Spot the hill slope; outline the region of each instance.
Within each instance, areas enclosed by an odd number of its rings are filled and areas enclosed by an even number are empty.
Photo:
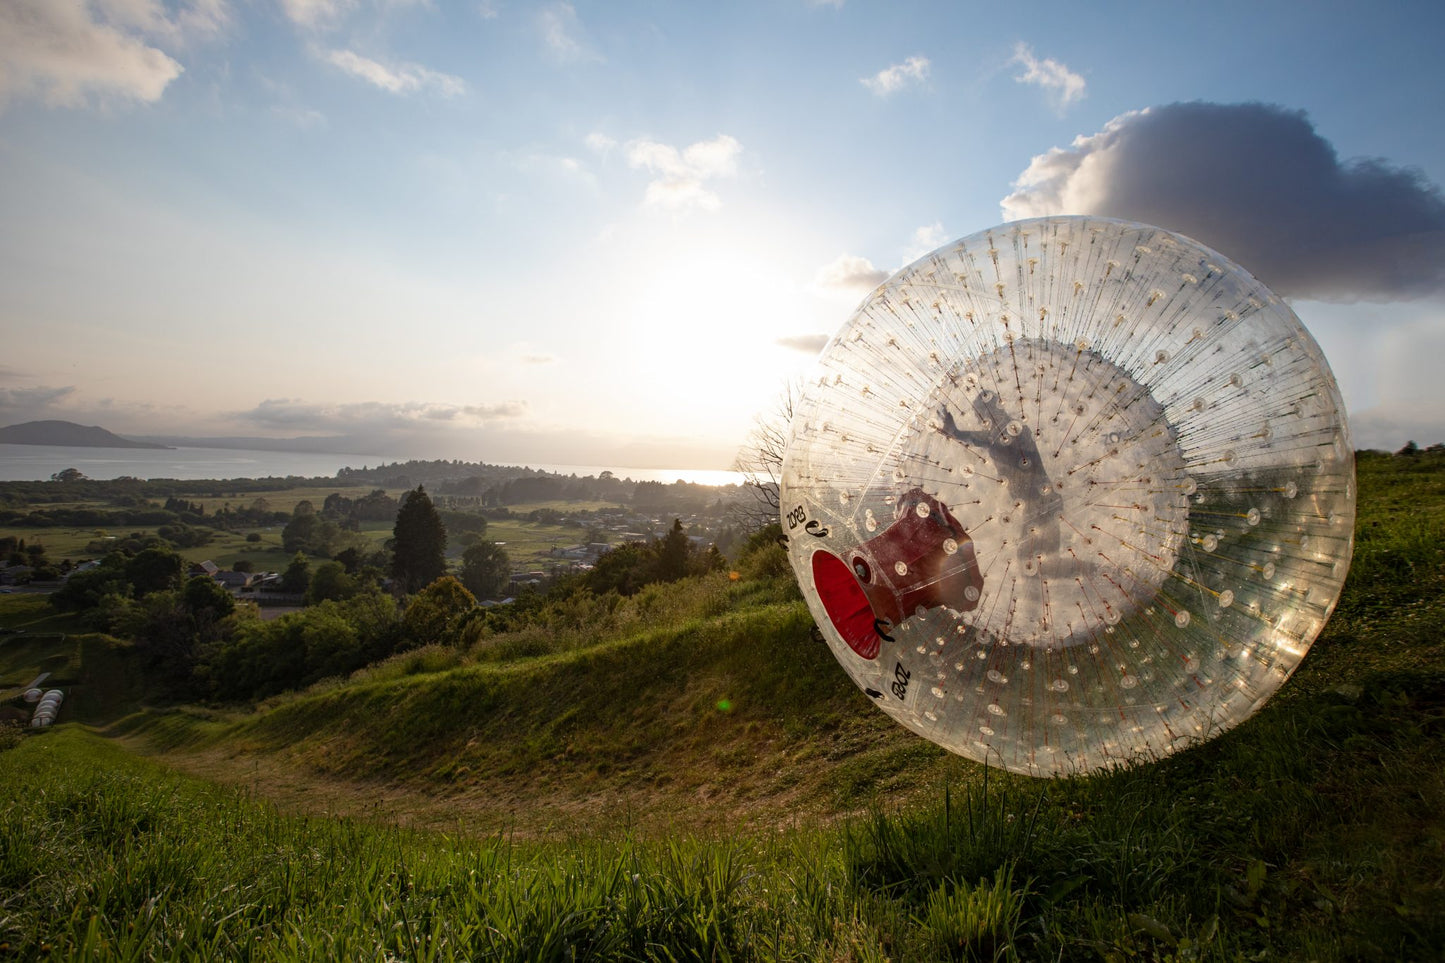
[[[246,787],[235,794],[174,777],[69,724],[0,746],[0,882],[13,896],[0,920],[0,955],[26,959],[242,957],[274,945],[277,958],[372,958],[556,959],[935,960],[951,959],[1408,960],[1445,959],[1445,724],[1445,454],[1362,457],[1355,561],[1339,608],[1294,678],[1256,716],[1212,742],[1153,764],[1071,779],[1029,780],[950,759],[873,710],[810,635],[808,614],[783,578],[731,583],[721,575],[650,588],[628,599],[576,596],[487,628],[467,653],[434,645],[242,714],[192,708],[131,717],[126,741],[165,753],[163,762]],[[86,674],[113,686],[123,647],[80,652]],[[45,651],[9,650],[3,641],[0,670],[26,675]],[[370,824],[412,821],[446,829],[415,834]],[[908,799],[909,790],[948,780],[953,792]],[[254,801],[257,794],[306,813],[294,820]],[[887,809],[846,819],[876,793]],[[123,690],[95,710],[126,711]],[[699,842],[675,829],[717,829]]]
[[[613,815],[704,825],[783,821],[812,812],[826,819],[880,797],[895,801],[944,781],[972,782],[980,769],[910,734],[872,706],[810,633],[811,619],[786,571],[734,584],[721,575],[650,587],[610,611],[573,599],[551,616],[485,638],[468,654],[437,646],[401,655],[340,681],[269,701],[255,712],[188,709],[138,717],[125,724],[134,741],[210,777],[268,788],[307,807],[354,813],[399,805],[408,821],[537,827],[606,820]],[[1438,666],[1445,648],[1432,614],[1445,596],[1445,459],[1362,457],[1360,515],[1354,564],[1340,608],[1296,677],[1271,704],[1317,696],[1345,682]]]
[[[169,446],[126,439],[98,426],[84,426],[63,420],[42,420],[23,423],[0,428],[0,444],[41,445],[45,446],[141,449],[164,449]]]
[[[373,814],[379,805],[405,822],[538,829],[558,826],[601,828],[621,817],[637,825],[719,827],[748,823],[772,826],[859,808],[874,792],[908,793],[964,773],[968,764],[913,736],[876,710],[838,668],[827,647],[810,638],[811,618],[802,602],[752,599],[721,576],[644,591],[641,605],[671,608],[650,628],[598,639],[581,648],[544,655],[469,662],[436,647],[399,656],[340,685],[320,685],[237,718],[193,709],[139,717],[124,724],[132,743],[167,752],[168,761],[211,778],[242,782],[313,809]],[[483,644],[497,649],[514,641],[503,636]]]

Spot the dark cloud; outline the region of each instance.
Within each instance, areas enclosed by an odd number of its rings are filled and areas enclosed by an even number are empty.
[[[74,386],[53,387],[45,386],[19,388],[0,388],[0,424],[22,423],[27,421],[69,417],[63,403],[72,398],[76,391]]]
[[[461,413],[470,417],[489,421],[518,418],[527,414],[528,409],[526,403],[522,401],[507,401],[491,405],[467,406],[461,409]]]
[[[0,409],[16,408],[31,409],[40,408],[53,404],[74,394],[76,390],[74,386],[53,387],[37,386],[38,387],[0,389]]]
[[[774,343],[780,346],[805,353],[816,354],[820,352],[829,340],[829,336],[822,334],[788,336],[776,339]]]
[[[1151,223],[1193,237],[1240,263],[1282,296],[1337,301],[1409,299],[1445,291],[1445,197],[1421,171],[1395,166],[1382,159],[1340,160],[1331,144],[1317,133],[1305,113],[1258,103],[1229,105],[1195,102],[1154,107],[1115,118],[1101,131],[1034,158],[1002,205],[1008,219],[1055,214],[1093,214]]]

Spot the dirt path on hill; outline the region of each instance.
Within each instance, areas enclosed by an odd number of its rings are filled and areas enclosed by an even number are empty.
[[[239,790],[293,815],[353,818],[402,827],[475,836],[507,834],[525,838],[553,835],[594,835],[629,831],[647,835],[677,832],[706,835],[784,831],[795,826],[829,824],[844,814],[825,805],[812,779],[805,779],[786,791],[738,798],[722,784],[662,789],[650,784],[629,793],[610,788],[597,792],[580,791],[575,787],[497,779],[447,790],[420,784],[343,779],[273,754],[214,748],[158,753],[131,736],[116,739],[130,751],[202,780]]]

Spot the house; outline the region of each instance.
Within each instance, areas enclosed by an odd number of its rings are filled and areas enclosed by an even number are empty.
[[[211,577],[219,584],[231,591],[239,591],[250,587],[253,575],[249,573],[229,571],[218,571]]]
[[[101,566],[101,560],[97,559],[92,559],[80,563],[76,565],[68,572],[62,576],[62,581],[68,580],[70,576],[80,572],[87,571]]]
[[[217,573],[221,571],[219,566],[211,560],[207,560],[200,562],[191,564],[187,571],[188,576],[201,575],[214,578]]]

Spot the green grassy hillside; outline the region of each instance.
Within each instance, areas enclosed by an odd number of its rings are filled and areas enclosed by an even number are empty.
[[[744,581],[718,576],[651,588],[626,601],[578,598],[482,634],[467,652],[433,646],[249,710],[182,708],[133,714],[103,731],[163,762],[164,768],[66,725],[0,755],[0,957],[287,959],[702,959],[1427,960],[1445,955],[1445,457],[1362,457],[1356,556],[1340,607],[1293,679],[1253,718],[1220,738],[1151,766],[1051,782],[1000,774],[946,755],[877,713],[811,636],[808,614],[773,559],[755,559]],[[123,679],[124,647],[78,650],[85,679]],[[134,701],[130,681],[107,690],[117,715]],[[176,776],[176,766],[240,788],[239,793]],[[446,834],[388,829],[395,821],[450,829]],[[253,796],[281,800],[283,816]]]
[[[562,820],[605,822],[621,810],[650,825],[701,827],[753,820],[776,821],[856,807],[877,793],[913,788],[961,771],[962,763],[900,729],[876,710],[839,670],[826,646],[810,637],[811,619],[802,602],[717,576],[648,589],[587,631],[555,629],[547,646],[531,626],[486,638],[467,656],[437,646],[401,655],[338,684],[324,684],[242,715],[184,709],[141,715],[116,727],[140,745],[185,756],[228,757],[240,775],[274,765],[333,779],[393,783],[430,794],[465,800],[468,823],[478,826],[540,829]]]

